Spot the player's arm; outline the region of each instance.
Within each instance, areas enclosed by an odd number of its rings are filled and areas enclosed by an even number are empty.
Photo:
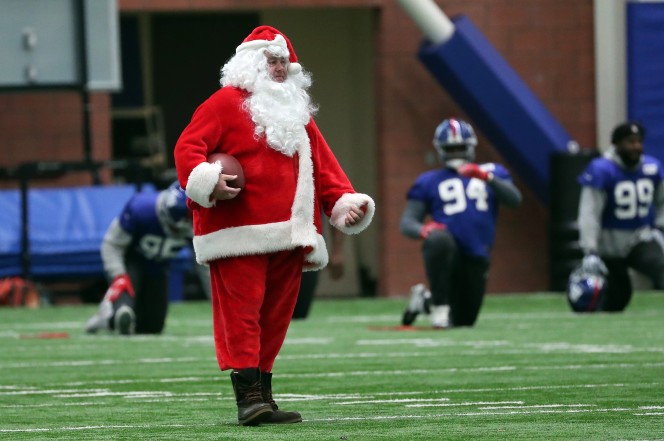
[[[520,191],[511,180],[498,177],[491,174],[491,177],[486,181],[492,188],[499,202],[507,206],[514,208],[520,206],[522,199],[522,195]]]
[[[655,209],[655,225],[659,230],[664,230],[664,180],[658,186],[655,191],[654,199]]]
[[[578,214],[579,242],[581,248],[585,254],[596,254],[598,249],[598,244],[601,231],[601,216],[606,200],[606,196],[603,191],[587,186],[583,186],[581,191]]]
[[[421,201],[412,199],[408,199],[400,220],[400,230],[403,235],[410,238],[417,239],[421,238],[420,233],[423,227],[423,222],[427,213],[427,208],[425,203]]]
[[[473,163],[463,164],[457,171],[462,176],[478,179],[484,181],[494,190],[497,200],[503,204],[514,208],[520,206],[522,199],[522,194],[509,178],[498,176],[498,174],[507,174],[502,168],[494,164],[486,164],[483,166]]]
[[[121,227],[118,219],[114,219],[105,234],[101,247],[101,254],[104,270],[109,280],[114,280],[117,276],[128,273],[124,261],[125,253],[132,239],[131,235]]]

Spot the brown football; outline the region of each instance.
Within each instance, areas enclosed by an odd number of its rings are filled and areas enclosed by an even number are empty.
[[[244,188],[245,184],[245,178],[242,166],[238,160],[231,155],[223,153],[213,153],[208,158],[208,163],[220,162],[222,167],[222,174],[231,175],[238,175],[235,180],[226,182],[228,186],[236,188]]]

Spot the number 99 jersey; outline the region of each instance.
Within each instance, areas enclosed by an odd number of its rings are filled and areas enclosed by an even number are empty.
[[[489,184],[483,180],[461,176],[453,169],[447,168],[442,168],[423,173],[417,179],[407,194],[407,199],[420,201],[426,205],[428,213],[434,221],[444,224],[455,239],[459,248],[467,255],[489,258],[495,235],[496,220],[498,215],[498,201],[493,190]],[[487,163],[479,165],[482,170],[493,173],[494,177],[511,180],[510,174],[502,165],[494,163]]]
[[[625,169],[611,159],[603,157],[594,159],[579,177],[578,182],[583,186],[587,186],[605,192],[606,196],[606,203],[602,215],[602,229],[633,230],[646,226],[654,226],[655,216],[654,198],[656,190],[660,185],[664,177],[661,163],[655,158],[644,154],[638,167],[632,170]]]

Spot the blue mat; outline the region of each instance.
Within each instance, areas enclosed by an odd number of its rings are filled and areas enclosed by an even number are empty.
[[[134,185],[114,185],[48,189],[30,189],[28,195],[29,235],[31,263],[30,274],[37,277],[41,276],[64,277],[103,274],[100,252],[100,247],[105,231],[137,189]],[[19,190],[0,190],[0,277],[21,275],[21,198]],[[153,186],[143,186],[142,191],[156,191]]]

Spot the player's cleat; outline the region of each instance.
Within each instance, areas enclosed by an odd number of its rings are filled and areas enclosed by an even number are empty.
[[[108,330],[110,327],[110,321],[113,315],[113,306],[111,302],[107,300],[103,300],[100,304],[98,311],[86,322],[85,328],[85,332],[90,333],[95,333],[100,330]]]
[[[407,326],[412,325],[419,314],[424,313],[428,314],[430,310],[431,294],[429,290],[421,283],[411,287],[409,304],[402,317],[402,325]]]
[[[135,332],[135,314],[132,308],[127,305],[123,305],[118,308],[115,314],[114,321],[115,328],[120,335],[133,335]]]
[[[433,328],[438,329],[446,329],[450,327],[449,313],[450,309],[449,305],[432,305],[431,308],[431,319]]]

